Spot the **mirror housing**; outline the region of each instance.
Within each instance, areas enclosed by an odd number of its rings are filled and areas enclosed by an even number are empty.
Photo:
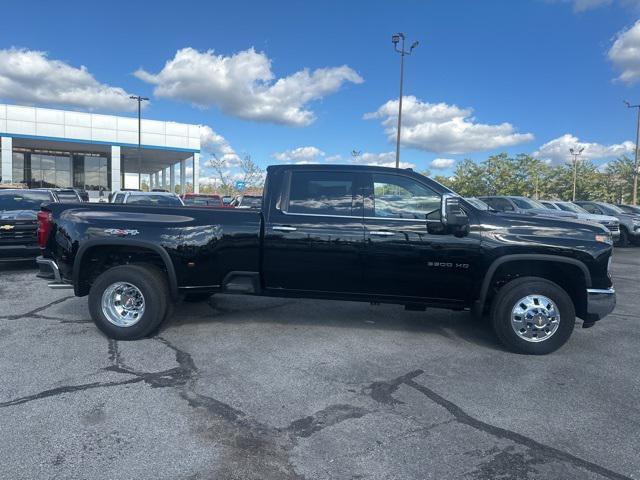
[[[450,194],[444,194],[442,198],[441,207],[441,221],[444,226],[455,234],[464,233],[468,232],[469,222],[469,218],[461,206],[460,197]]]

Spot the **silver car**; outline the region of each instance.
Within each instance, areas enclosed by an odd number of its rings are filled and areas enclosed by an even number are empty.
[[[545,216],[570,218],[577,219],[578,217],[575,213],[556,210],[550,210],[538,201],[522,196],[482,196],[478,198],[487,204],[493,209],[498,211],[523,214],[529,214]]]
[[[620,238],[620,222],[617,217],[591,213],[579,206],[569,201],[544,200],[539,202],[551,210],[556,210],[570,212],[574,213],[578,215],[578,219],[600,224],[606,227],[610,231],[614,242],[618,242]]]

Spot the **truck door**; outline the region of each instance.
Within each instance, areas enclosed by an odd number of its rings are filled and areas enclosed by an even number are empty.
[[[357,174],[352,172],[339,170],[315,170],[299,169],[285,172],[282,179],[281,196],[275,208],[270,208],[265,223],[263,247],[263,275],[265,288],[291,291],[328,292],[353,294],[362,292],[362,252],[364,244],[364,235],[362,197]]]
[[[472,294],[475,274],[480,258],[480,235],[473,232],[463,237],[440,233],[428,233],[427,222],[440,225],[440,213],[441,195],[428,185],[408,175],[383,173],[367,174],[364,203],[365,223],[365,261],[364,276],[368,293],[381,296],[404,297],[408,300],[452,303],[466,302]]]

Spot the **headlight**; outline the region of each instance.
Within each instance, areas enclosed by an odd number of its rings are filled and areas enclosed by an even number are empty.
[[[602,234],[596,234],[595,237],[595,241],[597,242],[609,244],[613,244],[612,237],[610,233],[604,233]]]

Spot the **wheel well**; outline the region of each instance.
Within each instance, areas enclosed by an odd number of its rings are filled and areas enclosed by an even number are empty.
[[[78,270],[77,287],[76,295],[80,296],[87,295],[93,283],[98,276],[109,268],[120,265],[137,264],[149,264],[155,266],[168,275],[166,264],[159,253],[150,248],[134,246],[116,245],[97,245],[89,248],[83,253]]]
[[[586,311],[587,296],[586,292],[587,282],[583,271],[576,265],[565,263],[546,261],[535,261],[523,260],[521,261],[510,261],[499,266],[491,278],[484,307],[489,307],[498,290],[511,281],[517,278],[531,276],[547,279],[557,284],[566,291],[572,300],[578,317],[584,318]]]

